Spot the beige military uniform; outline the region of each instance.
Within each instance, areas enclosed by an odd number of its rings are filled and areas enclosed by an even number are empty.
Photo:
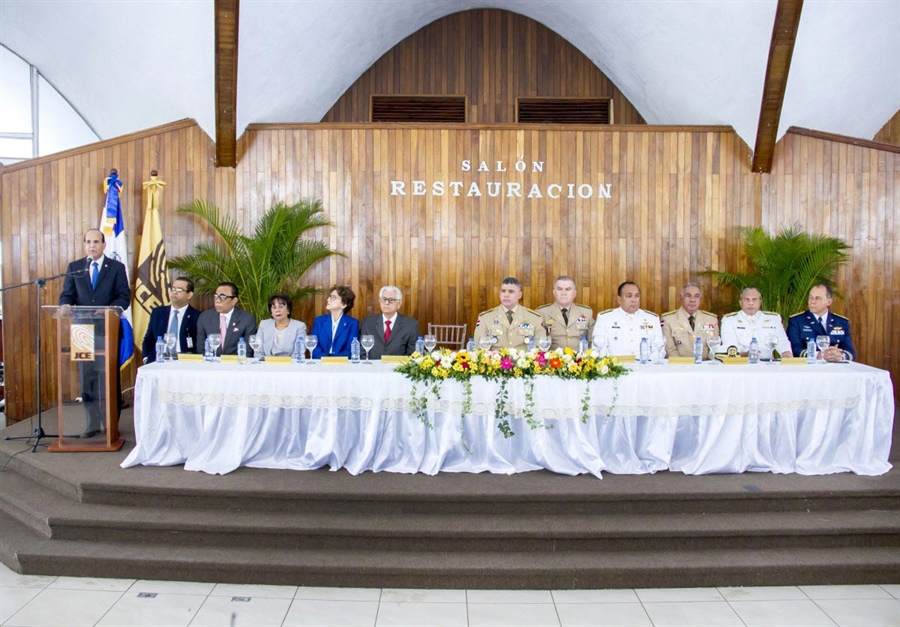
[[[689,315],[682,307],[677,310],[665,313],[661,317],[663,325],[663,334],[666,340],[666,356],[693,357],[694,340],[699,337],[703,345],[703,360],[708,359],[709,349],[707,343],[708,338],[719,334],[719,330],[717,317],[709,312],[698,310],[694,316],[694,330],[690,324]]]
[[[574,304],[567,308],[568,324],[566,323],[561,309],[557,303],[551,303],[537,308],[536,312],[542,316],[544,327],[552,340],[551,349],[556,349],[562,347],[568,347],[575,351],[579,350],[581,337],[585,337],[589,342],[593,331],[594,323],[592,310],[582,305]]]
[[[493,309],[480,313],[477,321],[474,336],[476,346],[480,348],[480,339],[486,336],[491,336],[496,340],[493,344],[493,349],[508,348],[527,349],[526,338],[533,337],[535,341],[540,338],[546,336],[541,315],[534,311],[519,305],[514,312],[512,322],[508,320],[505,308],[501,305]]]

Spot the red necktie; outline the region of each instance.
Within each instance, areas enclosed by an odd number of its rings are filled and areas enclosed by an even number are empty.
[[[386,344],[389,340],[391,335],[391,321],[385,321],[385,327],[384,340]]]

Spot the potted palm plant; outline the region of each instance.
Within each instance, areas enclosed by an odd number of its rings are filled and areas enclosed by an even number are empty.
[[[198,294],[212,294],[220,282],[229,281],[238,286],[242,307],[255,315],[258,320],[269,317],[268,298],[275,293],[286,293],[296,302],[318,292],[314,287],[300,285],[303,275],[318,261],[340,253],[331,249],[321,240],[302,237],[313,229],[333,225],[326,218],[320,201],[311,202],[305,200],[290,205],[280,202],[263,214],[251,235],[243,234],[235,220],[225,215],[212,203],[199,199],[179,206],[177,212],[192,214],[208,223],[219,237],[211,243],[199,243],[192,254],[171,259],[167,265],[193,278]]]
[[[749,270],[743,273],[708,270],[702,274],[710,274],[719,285],[731,285],[739,293],[744,287],[757,287],[762,294],[764,309],[780,314],[785,325],[790,316],[806,309],[809,291],[816,284],[822,283],[832,287],[834,278],[840,266],[849,261],[849,255],[846,251],[852,247],[840,239],[819,235],[811,235],[802,231],[798,224],[783,229],[774,236],[761,227],[741,227],[740,232],[748,262]],[[732,311],[739,308],[737,301]]]

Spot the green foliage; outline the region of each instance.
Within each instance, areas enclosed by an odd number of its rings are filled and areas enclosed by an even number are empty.
[[[711,275],[719,285],[725,284],[735,288],[738,300],[741,289],[748,287],[757,287],[762,295],[764,310],[778,312],[786,325],[789,316],[806,309],[809,291],[815,285],[821,283],[831,286],[839,267],[849,260],[849,245],[837,238],[807,234],[796,224],[773,236],[761,227],[742,227],[740,231],[750,268],[747,273],[720,272],[711,270],[703,273]],[[734,310],[741,308],[737,303]]]
[[[179,207],[177,212],[193,214],[208,223],[219,237],[214,242],[196,244],[194,254],[170,259],[168,265],[193,279],[198,294],[213,294],[219,282],[228,281],[237,285],[239,292],[239,306],[251,312],[259,321],[269,317],[268,300],[274,293],[287,293],[295,303],[319,291],[312,287],[300,285],[302,277],[314,264],[323,259],[340,253],[328,248],[323,241],[303,238],[304,234],[316,228],[333,225],[325,217],[321,202],[301,201],[292,205],[278,203],[262,216],[251,236],[244,235],[235,220],[223,214],[215,205],[203,200],[195,200]]]

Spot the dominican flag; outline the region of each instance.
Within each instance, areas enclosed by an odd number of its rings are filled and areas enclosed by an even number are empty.
[[[113,168],[104,183],[104,190],[106,197],[105,206],[101,214],[99,228],[104,234],[106,241],[105,254],[110,257],[119,261],[124,264],[129,285],[131,285],[126,239],[124,229],[124,222],[120,202],[120,192],[123,186],[117,175],[117,171]],[[119,352],[119,358],[120,368],[125,368],[133,359],[135,350],[131,311],[130,303],[121,320],[121,338]]]

